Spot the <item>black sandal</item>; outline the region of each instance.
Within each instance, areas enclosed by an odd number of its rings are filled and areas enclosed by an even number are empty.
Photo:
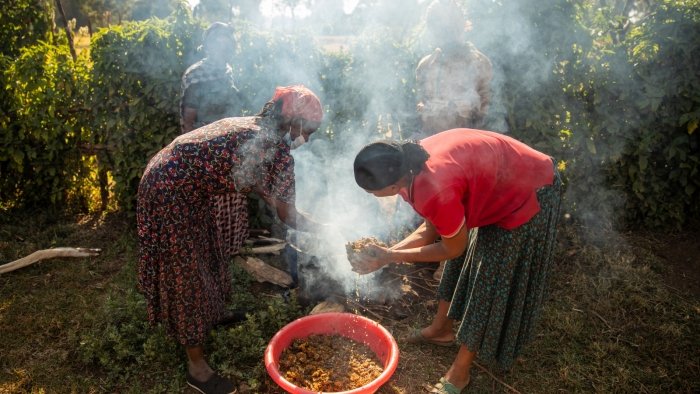
[[[246,313],[249,311],[245,310],[228,310],[224,312],[224,313],[221,319],[214,324],[214,327],[223,327],[237,324],[242,322],[247,319]]]
[[[202,382],[194,378],[188,371],[186,374],[186,381],[188,385],[203,394],[229,394],[238,392],[233,382],[215,373],[206,381]]]

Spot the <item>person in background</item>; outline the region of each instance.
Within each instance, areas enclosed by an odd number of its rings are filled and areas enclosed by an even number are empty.
[[[294,162],[289,150],[304,144],[322,121],[322,107],[316,95],[304,86],[277,87],[272,98],[257,116],[225,118],[177,137],[150,160],[140,182],[137,198],[137,220],[139,243],[138,288],[145,295],[149,322],[162,324],[168,333],[184,347],[188,360],[186,379],[188,384],[203,393],[228,393],[235,389],[233,383],[215,373],[205,359],[203,344],[210,329],[225,317],[225,303],[232,289],[227,258],[222,252],[213,213],[208,203],[213,195],[257,193],[274,209],[281,220],[290,226],[303,231],[323,231],[321,225],[295,209],[295,189]],[[232,229],[235,252],[247,237],[247,216],[242,216]]]
[[[413,139],[418,139],[432,135],[438,132],[455,128],[481,128],[486,115],[491,95],[490,88],[493,73],[490,60],[465,39],[467,23],[463,11],[454,0],[435,0],[428,6],[425,17],[426,34],[430,43],[434,46],[433,52],[420,60],[415,72],[416,76],[417,108],[421,122],[420,129]]]
[[[426,10],[425,21],[427,41],[434,47],[433,52],[420,60],[415,72],[416,76],[417,111],[420,118],[420,128],[411,138],[420,139],[434,134],[438,132],[455,128],[481,128],[487,113],[491,95],[490,86],[493,74],[490,60],[465,39],[468,24],[463,11],[454,0],[434,0]],[[436,280],[440,280],[445,264],[444,260],[437,268],[433,276]]]
[[[234,83],[233,71],[228,61],[233,55],[235,48],[233,30],[229,25],[216,21],[206,29],[203,35],[203,47],[205,58],[189,67],[183,75],[180,108],[181,132],[185,133],[218,120],[239,115],[244,107],[244,101]],[[226,258],[230,258],[236,251],[242,240],[236,238],[244,234],[235,228],[248,220],[248,201],[246,196],[239,193],[213,195],[210,204],[215,214],[222,252]]]
[[[354,160],[354,173],[357,184],[366,191],[378,197],[400,195],[425,221],[412,234],[389,248],[373,246],[351,259],[353,270],[361,274],[373,272],[392,262],[432,262],[448,260],[437,291],[438,309],[430,325],[414,331],[406,340],[410,343],[427,343],[443,346],[460,345],[453,363],[431,390],[436,393],[459,393],[470,382],[470,367],[477,354],[486,361],[494,361],[507,370],[531,336],[545,296],[548,276],[552,262],[561,198],[561,182],[552,158],[510,137],[497,133],[472,129],[451,129],[416,142],[382,141],[370,144],[361,149]],[[470,237],[469,229],[479,227],[478,237]]]
[[[181,132],[185,133],[220,119],[239,115],[245,107],[245,103],[234,83],[233,70],[229,62],[235,50],[235,44],[233,30],[229,25],[219,22],[215,22],[206,29],[203,35],[203,49],[206,57],[189,67],[182,76],[181,85],[180,114]]]

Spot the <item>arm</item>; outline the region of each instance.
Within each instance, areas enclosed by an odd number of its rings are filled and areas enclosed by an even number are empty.
[[[198,111],[198,105],[200,101],[198,90],[199,84],[195,83],[191,84],[186,84],[187,75],[183,79],[183,88],[181,100],[181,117],[182,115],[181,124],[181,133],[186,133],[194,129],[194,125],[197,119]]]
[[[391,262],[432,262],[450,259],[457,257],[463,253],[467,246],[468,242],[468,232],[466,226],[463,224],[459,231],[452,238],[442,237],[441,241],[431,243],[427,245],[408,249],[394,250],[387,251],[387,259]]]
[[[433,226],[428,221],[424,221],[416,230],[404,239],[390,248],[390,250],[401,250],[414,248],[427,245],[434,243],[438,239],[439,235]]]
[[[478,79],[477,92],[480,98],[480,107],[477,113],[474,114],[474,124],[479,126],[483,124],[483,121],[486,116],[491,99],[491,83],[493,76],[492,66],[488,58],[482,55],[482,64],[480,76]]]
[[[249,104],[246,96],[245,96],[233,85],[231,96],[231,101],[228,116],[234,117],[239,116],[243,116],[244,111],[248,110]]]
[[[466,248],[468,243],[468,232],[464,223],[457,233],[452,237],[442,237],[441,241],[422,246],[408,248],[404,248],[411,244],[408,240],[412,238],[423,226],[400,243],[404,245],[401,249],[387,249],[374,245],[369,246],[367,252],[362,255],[359,260],[351,261],[354,271],[361,274],[365,274],[373,272],[392,262],[436,262],[454,258],[462,254]],[[426,238],[420,238],[423,242],[431,237]],[[430,232],[429,227],[423,231]]]
[[[183,111],[182,128],[181,132],[184,134],[194,129],[194,124],[197,118],[197,109],[189,107],[185,107]]]
[[[294,204],[287,203],[273,199],[264,198],[267,203],[276,210],[278,216],[282,222],[295,229],[301,231],[309,232],[314,231],[319,231],[322,225],[310,218],[308,214],[297,210]]]

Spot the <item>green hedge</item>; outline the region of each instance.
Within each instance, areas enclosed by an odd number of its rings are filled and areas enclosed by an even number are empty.
[[[102,30],[93,36],[90,51],[93,62],[92,73],[92,118],[94,126],[91,138],[93,143],[108,148],[101,163],[107,166],[115,182],[114,191],[118,202],[123,209],[133,210],[138,182],[148,160],[159,150],[179,134],[179,114],[180,76],[196,57],[195,49],[201,36],[201,27],[192,20],[187,9],[181,8],[169,19],[151,19],[139,22],[132,22]]]
[[[697,125],[700,114],[700,97],[698,93],[700,61],[700,1],[664,1],[651,5],[650,13],[634,24],[614,6],[603,7],[597,2],[584,3],[554,0],[528,0],[505,6],[485,0],[471,2],[472,16],[480,48],[490,56],[498,71],[495,80],[501,84],[501,94],[495,96],[489,120],[491,128],[506,128],[515,136],[561,160],[567,185],[566,210],[590,227],[615,225],[623,227],[641,224],[653,227],[678,227],[698,218],[699,158]],[[518,48],[518,37],[508,25],[498,22],[505,19],[530,27],[530,46]],[[478,31],[489,26],[499,26],[493,31],[478,37]],[[501,49],[510,46],[518,49],[509,52]]]
[[[8,100],[4,103],[9,109],[11,115],[3,119],[2,145],[0,152],[0,196],[5,204],[18,201],[30,206],[57,207],[64,206],[71,195],[78,196],[86,179],[91,179],[90,158],[83,157],[80,150],[81,142],[88,137],[90,130],[90,120],[87,107],[90,99],[89,62],[83,55],[74,63],[66,45],[57,46],[43,42],[22,49],[20,55],[5,68],[6,93]]]
[[[574,218],[590,225],[635,225],[678,227],[698,217],[698,160],[699,79],[700,5],[698,1],[665,1],[654,4],[641,21],[627,25],[627,17],[610,7],[564,0],[531,0],[505,5],[487,0],[469,2],[474,29],[469,36],[493,62],[495,92],[486,128],[504,131],[559,159],[567,182],[566,209]],[[4,143],[0,150],[0,203],[7,206],[46,200],[60,208],[70,195],[81,195],[80,188],[94,181],[96,164],[110,173],[119,208],[132,211],[137,182],[149,158],[178,134],[178,106],[181,72],[203,55],[196,51],[204,25],[192,18],[188,10],[180,7],[170,18],[127,23],[102,30],[92,37],[90,60],[82,58],[74,63],[66,55],[65,47],[41,43],[26,47],[19,57],[4,57],[6,92],[13,116],[1,116]],[[416,30],[408,37],[394,37],[387,29],[375,28],[358,37],[348,53],[328,54],[319,50],[309,32],[300,31],[293,35],[267,32],[236,22],[238,45],[234,67],[239,87],[249,100],[247,114],[256,113],[277,85],[304,83],[319,93],[327,111],[323,132],[331,142],[345,133],[370,132],[388,124],[387,116],[407,132],[415,122],[414,67],[425,50]],[[95,161],[78,146],[102,147]],[[515,28],[528,26],[526,43]],[[516,25],[502,24],[502,18],[518,21]]]
[[[660,5],[650,17],[630,31],[626,48],[630,63],[634,70],[632,76],[633,88],[619,93],[624,94],[630,99],[624,104],[635,109],[629,122],[635,134],[626,135],[624,152],[614,167],[614,181],[622,184],[627,196],[626,212],[633,221],[653,226],[683,223],[687,217],[698,217],[700,206],[697,202],[700,195],[700,134],[697,129],[700,118],[700,21],[700,2],[696,1],[666,2]]]

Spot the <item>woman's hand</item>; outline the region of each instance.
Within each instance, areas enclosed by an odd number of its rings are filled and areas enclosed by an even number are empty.
[[[307,232],[316,232],[321,233],[324,227],[315,221],[307,214],[298,210],[294,204],[280,201],[270,198],[263,197],[268,205],[275,208],[278,218],[287,225],[297,230]]]
[[[391,252],[389,249],[376,245],[368,245],[360,252],[356,253],[352,256],[349,259],[353,271],[363,275],[371,273],[378,270],[392,262],[391,257]]]

